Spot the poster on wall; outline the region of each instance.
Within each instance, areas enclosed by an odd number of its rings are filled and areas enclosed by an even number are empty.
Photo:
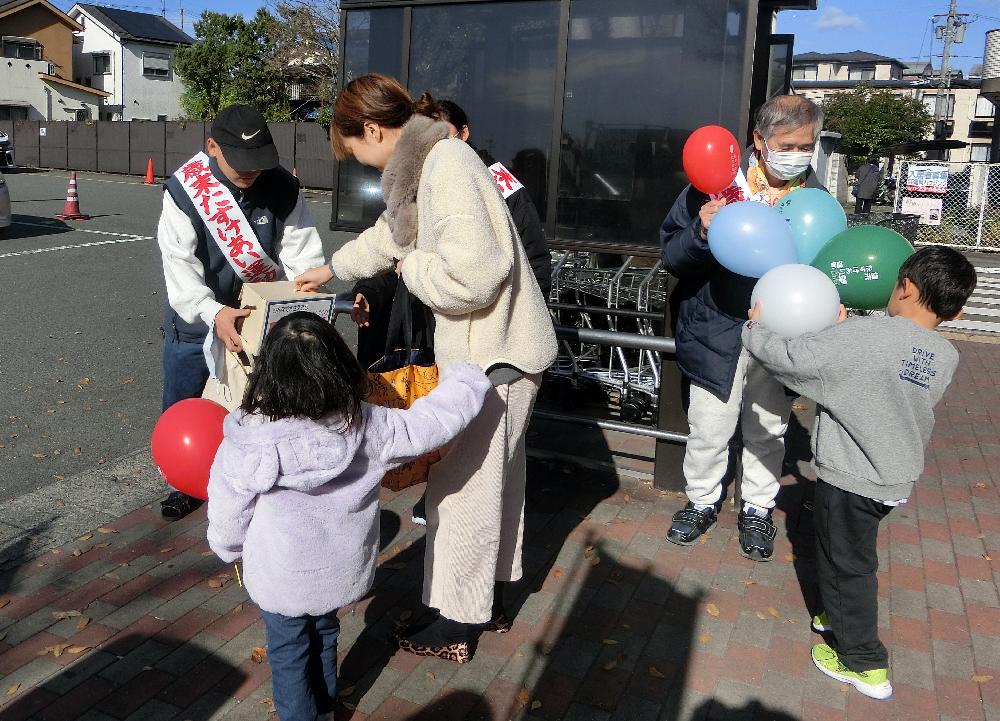
[[[906,197],[902,199],[902,213],[917,215],[920,217],[919,224],[937,226],[941,224],[941,219],[943,204],[943,200],[939,198],[914,198]]]
[[[914,192],[943,194],[947,192],[948,180],[948,166],[943,164],[919,163],[908,164],[905,187],[907,191]]]

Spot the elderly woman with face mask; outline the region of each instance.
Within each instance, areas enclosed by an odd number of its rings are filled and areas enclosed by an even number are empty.
[[[775,530],[771,515],[778,489],[790,403],[782,386],[742,350],[741,331],[756,279],[735,275],[716,262],[709,249],[706,235],[716,213],[729,202],[752,201],[775,205],[788,194],[804,187],[822,188],[810,165],[824,118],[819,106],[800,96],[775,96],[758,111],[753,145],[743,154],[740,170],[732,186],[712,198],[689,186],[679,195],[660,229],[662,258],[667,269],[680,280],[676,331],[677,361],[691,387],[688,414],[690,433],[683,466],[688,503],[674,515],[667,539],[682,546],[693,542],[714,524],[721,499],[723,478],[729,466],[729,442],[738,428],[743,440],[742,508],[738,519],[740,547],[744,556],[761,562],[772,559]]]

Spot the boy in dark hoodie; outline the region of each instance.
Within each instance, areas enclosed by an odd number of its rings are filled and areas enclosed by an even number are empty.
[[[814,513],[820,612],[813,620],[813,629],[830,633],[831,643],[814,645],[811,658],[819,670],[875,699],[888,699],[893,692],[888,676],[888,651],[878,638],[877,559],[876,545],[879,523],[893,508],[907,500],[924,466],[924,450],[934,426],[934,409],[952,379],[959,358],[956,349],[935,330],[940,323],[957,318],[976,285],[976,271],[966,258],[951,248],[937,246],[921,248],[902,265],[884,318],[851,318],[827,330],[790,339],[778,337],[756,322],[761,306],[752,309],[742,337],[743,345],[778,381],[817,403],[817,417],[811,440],[817,477]]]

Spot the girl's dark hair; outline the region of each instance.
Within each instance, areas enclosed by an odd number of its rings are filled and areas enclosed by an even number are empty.
[[[436,119],[451,123],[456,128],[460,131],[464,127],[469,126],[469,121],[466,112],[457,104],[450,100],[438,100],[436,106],[435,114],[431,116]]]
[[[357,78],[348,83],[339,94],[334,104],[330,136],[335,155],[341,161],[351,156],[343,140],[348,137],[360,137],[364,134],[364,122],[373,122],[387,128],[401,128],[417,110],[417,106],[405,88],[394,78],[376,73],[370,73]]]
[[[334,327],[313,313],[299,311],[291,314],[278,321],[267,335],[253,371],[250,376],[241,407],[247,413],[257,412],[272,420],[299,416],[317,420],[330,414],[339,414],[343,419],[342,430],[346,430],[360,415],[362,401],[368,396],[367,374]]]

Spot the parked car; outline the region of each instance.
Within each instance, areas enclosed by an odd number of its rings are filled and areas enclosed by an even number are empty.
[[[9,192],[4,176],[0,172],[0,238],[4,235],[7,229],[12,223],[12,217],[11,204]]]
[[[7,133],[0,131],[0,168],[14,166],[14,153],[13,142],[11,138]]]

